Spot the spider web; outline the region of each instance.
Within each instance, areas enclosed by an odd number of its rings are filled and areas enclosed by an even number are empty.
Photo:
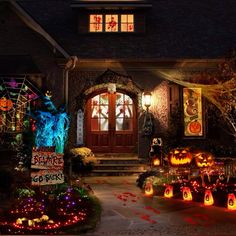
[[[25,116],[30,110],[30,103],[38,98],[41,94],[37,88],[26,79],[26,77],[22,77],[12,78],[7,77],[5,78],[0,78],[0,101],[4,101],[3,99],[9,100],[13,103],[12,107],[10,106],[5,112],[0,106],[0,132],[12,132],[19,131],[23,130],[25,126],[24,121],[25,123]]]
[[[236,107],[236,73],[233,74],[231,78],[225,81],[215,80],[217,81],[213,84],[205,84],[199,83],[189,82],[185,80],[184,79],[181,73],[177,72],[170,73],[163,71],[159,71],[158,75],[170,81],[185,87],[192,88],[201,88],[203,96],[205,97],[213,104],[218,108],[221,113],[223,118],[227,121],[229,126],[232,131],[231,135],[235,136],[236,138],[236,120],[232,115],[232,111],[235,111]]]

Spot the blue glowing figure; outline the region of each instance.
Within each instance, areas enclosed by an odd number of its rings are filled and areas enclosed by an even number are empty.
[[[37,110],[33,116],[36,121],[36,128],[35,143],[36,147],[46,147],[55,146],[56,148],[55,152],[59,153],[63,153],[64,151],[65,142],[67,141],[69,126],[69,117],[67,113],[66,114],[65,109],[62,105],[60,108],[56,109],[56,108],[48,96],[43,97],[43,101],[47,111],[43,111]]]

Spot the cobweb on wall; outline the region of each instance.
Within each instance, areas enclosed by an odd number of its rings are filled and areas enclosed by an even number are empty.
[[[40,95],[39,90],[24,77],[2,77],[0,80],[0,132],[13,132],[22,131],[27,126],[27,122],[26,115],[30,112],[31,106],[32,101],[36,100]]]

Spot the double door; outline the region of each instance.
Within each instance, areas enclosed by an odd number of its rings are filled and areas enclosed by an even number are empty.
[[[123,93],[118,92],[113,94],[108,93],[104,93],[98,94],[94,96],[87,101],[87,105],[86,109],[87,113],[86,118],[87,127],[86,134],[86,143],[88,147],[92,149],[93,152],[106,152],[110,153],[125,152],[134,152],[135,148],[136,140],[136,115],[134,103],[131,97]]]

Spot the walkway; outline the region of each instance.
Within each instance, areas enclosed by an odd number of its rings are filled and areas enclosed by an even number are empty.
[[[224,208],[214,207],[206,207],[199,203],[189,202],[185,202],[181,200],[167,199],[160,197],[149,198],[145,197],[141,191],[136,185],[136,181],[137,177],[125,177],[88,177],[84,180],[90,184],[96,195],[101,201],[103,209],[101,221],[94,233],[87,233],[86,236],[95,236],[106,235],[112,236],[121,235],[126,236],[130,235],[155,236],[226,236],[236,236],[236,212],[230,212]]]

